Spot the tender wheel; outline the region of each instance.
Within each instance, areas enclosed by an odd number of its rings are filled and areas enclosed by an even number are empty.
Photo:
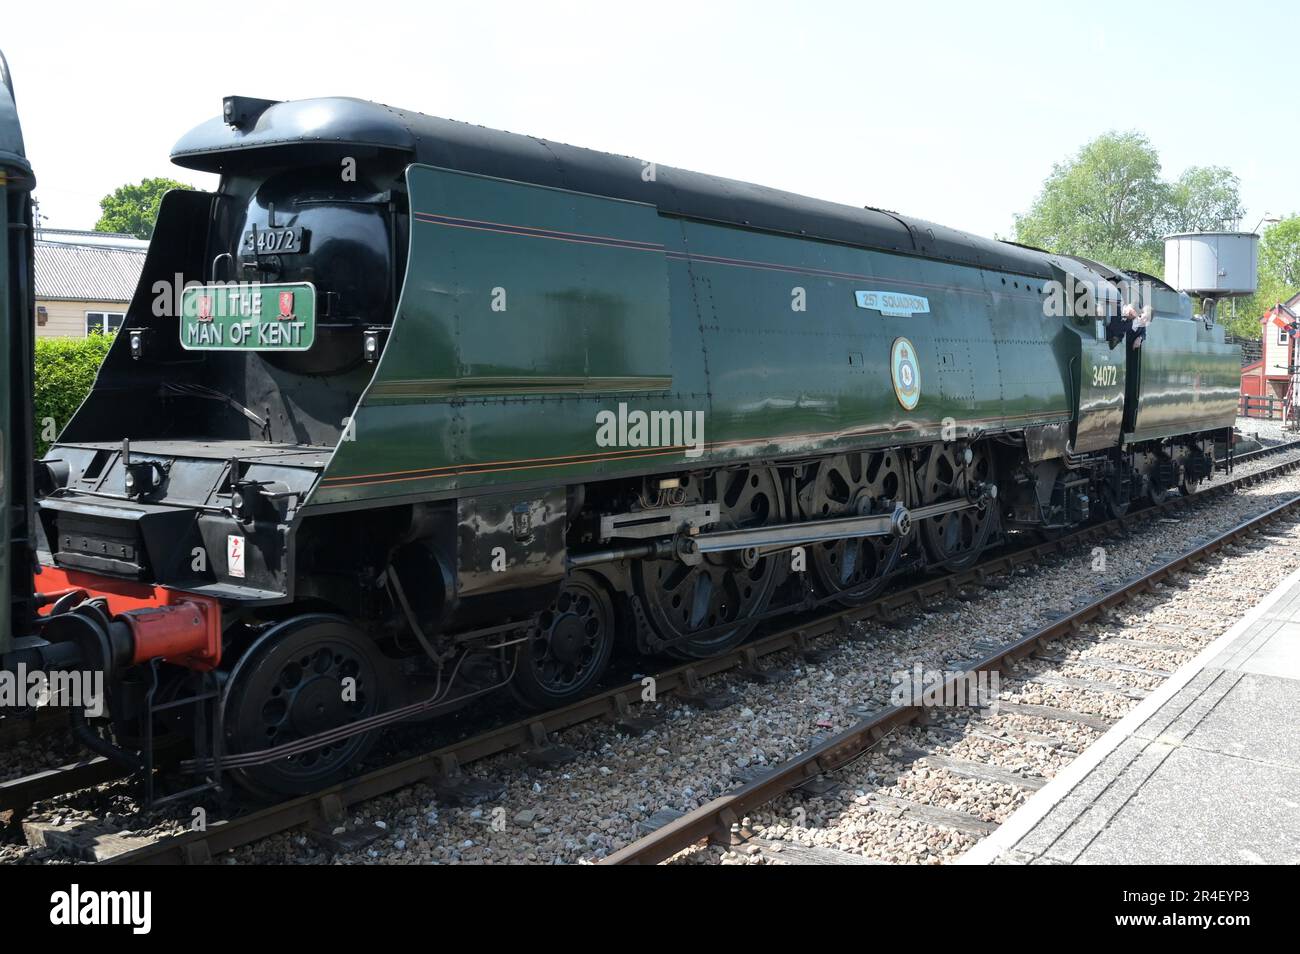
[[[903,462],[895,451],[839,455],[818,465],[814,478],[799,492],[799,504],[805,519],[814,520],[863,514],[886,512],[898,501],[906,499],[906,473]],[[841,605],[858,605],[874,597],[884,585],[888,575],[896,565],[904,544],[904,538],[890,536],[843,539],[810,546],[808,551],[814,576],[822,592],[836,597]]]
[[[983,508],[973,507],[926,519],[919,526],[921,539],[931,564],[951,572],[968,568],[978,560],[988,540],[990,532],[997,518],[996,508],[991,505]],[[993,476],[992,461],[986,448],[979,446],[970,449],[972,456],[970,463],[963,462],[966,446],[953,443],[931,447],[926,459],[920,468],[918,481],[921,505],[968,497],[968,489],[972,484],[990,481]]]
[[[1145,477],[1145,497],[1152,504],[1159,505],[1166,501],[1176,489],[1185,496],[1196,494],[1199,481],[1189,480],[1188,471],[1196,472],[1196,457],[1198,450],[1194,447],[1168,447],[1145,451],[1142,457],[1142,472]],[[1210,473],[1213,466],[1211,460]]]
[[[552,606],[540,614],[537,628],[522,646],[511,685],[516,694],[532,707],[549,708],[577,699],[594,688],[609,664],[615,641],[615,615],[610,597],[598,580],[589,574],[579,572],[566,581]]]
[[[1181,495],[1186,497],[1195,495],[1198,491],[1201,481],[1190,479],[1188,473],[1190,469],[1190,460],[1186,462],[1181,470],[1178,487]]]
[[[1109,519],[1115,519],[1126,515],[1130,508],[1131,502],[1127,499],[1121,499],[1109,481],[1104,481],[1100,493],[1104,518]]]
[[[1154,460],[1147,483],[1147,499],[1151,504],[1156,505],[1162,504],[1169,496],[1177,482],[1160,472],[1174,466],[1165,455],[1158,455]]]
[[[232,671],[223,700],[223,723],[228,754],[247,753],[276,747],[375,715],[384,707],[386,664],[372,640],[342,617],[311,615],[292,618],[273,627],[259,638]],[[326,745],[259,765],[231,770],[239,784],[259,794],[282,795],[304,794],[335,782],[349,774],[377,739],[377,731],[350,736]]]
[[[676,560],[637,561],[634,571],[636,587],[651,625],[662,639],[670,640],[713,629],[709,634],[675,643],[668,651],[683,658],[702,658],[726,651],[742,642],[756,624],[747,621],[766,610],[778,580],[778,562],[770,556],[754,560],[744,551],[706,555],[697,566],[688,566]],[[755,526],[783,519],[784,511],[777,474],[771,468],[757,467],[720,471],[715,476],[721,520],[707,529],[729,529]],[[688,494],[697,490],[691,481],[686,488]]]

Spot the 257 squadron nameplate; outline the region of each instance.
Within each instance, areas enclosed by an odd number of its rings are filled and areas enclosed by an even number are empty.
[[[272,284],[250,283],[215,284],[187,287],[181,296],[180,342],[186,350],[304,351],[314,343],[316,291],[312,283]]]
[[[881,311],[881,315],[895,317],[909,317],[915,314],[927,314],[930,310],[927,297],[897,292],[874,290],[859,290],[854,292],[858,308]]]

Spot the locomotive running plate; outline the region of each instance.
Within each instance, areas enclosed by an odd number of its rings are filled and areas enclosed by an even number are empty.
[[[186,350],[304,351],[310,348],[314,340],[316,291],[312,283],[272,284],[250,283],[215,283],[186,288],[182,295],[180,342]]]

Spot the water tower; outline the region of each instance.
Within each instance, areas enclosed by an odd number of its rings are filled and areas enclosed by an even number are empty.
[[[1203,319],[1208,323],[1214,320],[1219,300],[1253,294],[1257,287],[1258,234],[1235,232],[1194,232],[1173,234],[1165,237],[1165,282],[1178,290],[1203,299],[1204,305]]]

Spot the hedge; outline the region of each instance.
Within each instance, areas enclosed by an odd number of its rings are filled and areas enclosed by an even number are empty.
[[[89,392],[99,367],[113,341],[113,335],[93,334],[85,338],[37,338],[35,344],[34,408],[37,457],[43,456],[50,443],[50,436],[61,431]]]

